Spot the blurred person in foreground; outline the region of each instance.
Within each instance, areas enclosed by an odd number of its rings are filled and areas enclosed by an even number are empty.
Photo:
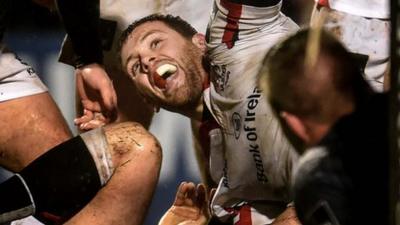
[[[324,224],[388,224],[389,207],[389,179],[388,100],[386,94],[375,94],[363,78],[362,68],[341,43],[325,31],[316,30],[302,30],[273,48],[265,58],[263,66],[259,74],[260,84],[266,92],[269,100],[286,133],[298,152],[302,154],[293,177],[293,187],[295,208],[301,223],[305,225]]]

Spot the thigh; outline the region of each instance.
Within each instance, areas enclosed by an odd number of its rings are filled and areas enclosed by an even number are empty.
[[[12,171],[16,172],[22,169],[33,160],[51,148],[70,138],[72,135],[60,111],[51,97],[48,92],[44,92],[37,94],[31,95],[0,102],[0,131],[0,165]]]

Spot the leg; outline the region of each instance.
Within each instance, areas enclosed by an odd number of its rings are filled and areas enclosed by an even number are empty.
[[[36,158],[41,155],[49,149],[63,142],[72,136],[64,119],[61,113],[47,91],[42,93],[0,102],[0,127],[3,127],[0,130],[0,165],[14,172],[18,172]]]
[[[153,194],[158,179],[161,163],[161,149],[156,139],[137,123],[127,122],[119,124],[107,126],[104,128],[115,171],[108,183],[98,192],[94,199],[76,215],[67,222],[68,225],[93,224],[101,225],[116,224],[123,225],[127,224],[136,225],[142,224]]]
[[[0,185],[0,223],[23,217],[34,213],[38,219],[51,223],[58,223],[70,219],[66,224],[141,224],[151,200],[158,179],[161,162],[161,150],[157,140],[138,124],[126,122],[121,124],[107,126],[81,135],[65,142],[48,151],[32,162],[19,173]]]

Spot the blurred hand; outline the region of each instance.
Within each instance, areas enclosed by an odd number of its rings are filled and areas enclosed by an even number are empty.
[[[204,225],[208,223],[210,216],[208,195],[207,195],[205,186],[202,184],[195,186],[194,183],[182,182],[178,189],[175,200],[172,206],[164,215],[161,219],[158,225]]]
[[[117,97],[112,82],[103,67],[97,63],[93,63],[77,69],[75,70],[76,78],[76,88],[84,110],[82,117],[74,119],[75,124],[85,128],[91,120],[92,124],[98,122],[93,122],[94,119],[98,120],[105,124],[113,121],[116,119],[117,111]],[[101,113],[102,117],[97,116]],[[98,118],[94,118],[95,114]]]

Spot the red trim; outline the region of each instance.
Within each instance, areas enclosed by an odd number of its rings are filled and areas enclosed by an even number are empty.
[[[239,221],[234,225],[252,225],[251,211],[251,207],[250,206],[246,204],[241,207],[239,211]]]
[[[321,7],[325,7],[329,8],[330,7],[329,4],[329,0],[318,0],[317,5],[318,3],[317,7],[319,8]]]
[[[208,76],[204,79],[202,87],[204,88],[202,89],[203,91],[208,88],[210,87],[210,83],[209,76]]]
[[[48,212],[44,212],[46,211],[40,213],[40,217],[41,215],[44,219],[49,220],[46,222],[52,222],[54,224],[62,224],[63,221],[61,217]]]
[[[221,0],[221,4],[224,8],[228,10],[227,21],[227,23],[224,29],[224,33],[222,39],[222,43],[225,43],[229,49],[233,47],[235,42],[236,41],[238,37],[239,27],[239,20],[241,16],[242,12],[242,5],[240,4],[229,2],[229,0]]]

